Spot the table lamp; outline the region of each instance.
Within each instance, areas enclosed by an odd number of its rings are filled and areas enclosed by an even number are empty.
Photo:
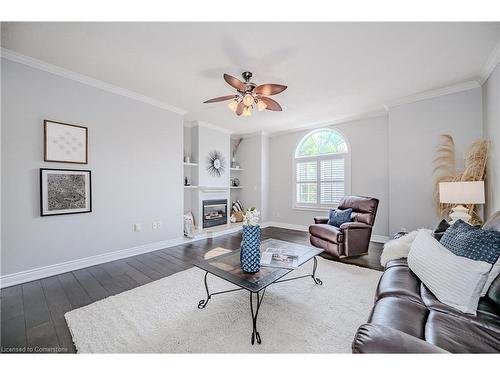
[[[485,200],[484,181],[459,181],[455,182],[443,182],[439,183],[439,197],[441,203],[456,204],[449,215],[451,220],[450,225],[460,219],[468,223],[471,218],[466,207],[462,206],[465,204],[484,204]]]

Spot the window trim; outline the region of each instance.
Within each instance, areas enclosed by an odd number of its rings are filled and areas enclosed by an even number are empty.
[[[319,198],[320,193],[319,182],[320,170],[320,161],[334,159],[343,158],[345,163],[344,186],[344,191],[345,195],[349,195],[351,191],[351,147],[347,138],[342,132],[334,128],[320,128],[312,131],[301,137],[294,150],[292,166],[293,179],[292,200],[292,209],[298,210],[317,211],[327,211],[332,208],[337,208],[338,205],[324,204],[317,203],[311,204],[301,203],[297,202],[297,166],[298,162],[317,161],[317,177],[316,184],[318,185],[317,192]],[[347,152],[323,154],[315,156],[297,156],[298,151],[305,140],[316,132],[325,131],[337,132],[344,140],[347,146]]]

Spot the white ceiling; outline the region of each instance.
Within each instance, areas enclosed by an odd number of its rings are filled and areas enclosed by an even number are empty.
[[[186,120],[202,120],[238,133],[248,133],[261,130],[269,132],[282,131],[380,109],[382,104],[412,94],[478,78],[484,64],[500,39],[500,23],[2,23],[2,47],[147,96],[186,110]],[[255,83],[277,83],[289,85],[286,91],[274,97],[283,106],[284,112],[256,112],[250,117],[236,117],[223,103],[201,104],[204,100],[217,96],[233,94],[233,90],[222,79],[223,72],[239,77],[244,70],[253,71]]]

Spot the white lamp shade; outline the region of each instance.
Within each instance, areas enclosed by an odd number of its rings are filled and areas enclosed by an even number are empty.
[[[441,203],[460,204],[485,204],[485,196],[484,181],[475,181],[473,182],[443,182],[439,183],[439,197]]]

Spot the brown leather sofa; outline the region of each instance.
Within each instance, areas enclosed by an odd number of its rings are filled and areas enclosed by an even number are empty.
[[[378,285],[375,298],[375,303],[367,324],[362,325],[357,331],[352,346],[352,353],[500,353],[500,276],[496,278],[485,296],[481,298],[476,316],[465,314],[438,301],[433,294],[408,267],[406,259],[398,259],[388,263]],[[482,228],[500,231],[500,212],[496,212]]]
[[[352,208],[353,212],[351,218],[352,222],[342,224],[339,228],[328,224],[328,218],[318,217],[314,218],[315,224],[309,226],[310,239],[310,243],[314,246],[324,249],[326,253],[335,257],[350,257],[362,255],[367,253],[378,206],[379,200],[375,198],[359,196],[345,196],[337,208],[342,210]]]

